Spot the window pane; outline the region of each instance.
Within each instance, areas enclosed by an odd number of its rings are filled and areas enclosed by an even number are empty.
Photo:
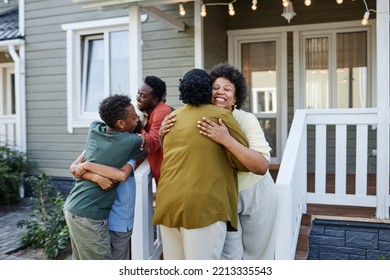
[[[129,95],[129,53],[128,30],[124,31],[118,31],[110,33],[110,94],[122,94]]]
[[[265,137],[271,148],[272,149],[270,153],[272,158],[277,156],[277,142],[276,135],[277,135],[276,131],[277,123],[277,119],[275,118],[260,118],[259,120],[260,124],[263,129]]]
[[[86,39],[86,48],[84,58],[88,61],[84,61],[84,65],[86,64],[84,75],[83,75],[85,83],[83,85],[83,94],[84,98],[83,106],[84,112],[97,112],[100,101],[104,98],[104,42],[102,38],[98,39]]]
[[[306,70],[305,68],[306,76],[305,74],[306,82],[306,108],[311,109],[324,109],[329,108],[329,40],[326,36],[322,38],[313,38],[305,39],[305,62]]]
[[[271,153],[271,157],[276,157],[277,155],[277,102],[277,83],[276,60],[276,41],[266,41],[262,42],[245,43],[241,45],[242,65],[242,70],[247,80],[250,89],[249,91],[250,95],[249,98],[250,108],[246,108],[256,115],[265,134],[267,141],[272,149]]]
[[[352,32],[350,33],[341,33],[337,34],[337,108],[363,108],[367,106],[367,32]]]

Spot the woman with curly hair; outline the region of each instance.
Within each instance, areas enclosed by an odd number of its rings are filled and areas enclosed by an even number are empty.
[[[239,227],[237,232],[228,232],[221,259],[274,259],[275,247],[275,236],[277,201],[277,195],[274,182],[268,170],[271,149],[265,138],[264,133],[255,115],[241,109],[247,96],[247,87],[244,75],[238,70],[228,63],[221,63],[213,67],[209,74],[212,81],[212,104],[231,110],[241,129],[249,143],[249,147],[243,146],[232,137],[226,127],[223,119],[217,122],[204,118],[198,122],[199,133],[222,145],[236,156],[244,166],[248,168],[250,172],[238,172],[239,202],[238,200]],[[160,129],[160,138],[164,137],[173,126],[175,121],[174,116],[169,116],[164,119]]]
[[[239,200],[238,208],[239,220],[239,230],[227,234],[222,256],[223,259],[274,259],[275,247],[275,234],[277,203],[277,194],[275,184],[268,170],[271,149],[265,138],[264,133],[255,115],[241,109],[247,95],[246,81],[244,75],[230,64],[223,63],[213,67],[209,74],[212,80],[212,104],[232,110],[234,117],[239,123],[241,129],[248,140],[249,144],[248,148],[241,145],[230,135],[223,122],[216,123],[208,119],[199,123],[200,133],[209,138],[221,144],[234,154],[251,172],[238,172]]]
[[[211,105],[211,79],[205,71],[198,69],[193,69],[185,74],[179,84],[180,98],[186,104],[175,111],[177,121],[163,141],[163,159],[154,215],[153,220],[154,224],[160,225],[163,247],[164,259],[220,259],[227,231],[234,231],[238,229],[237,216],[238,195],[236,169],[248,171],[245,167],[221,145],[199,134],[196,124],[201,117],[205,116],[214,121],[222,118],[232,136],[243,145],[247,147],[247,142],[230,110]]]

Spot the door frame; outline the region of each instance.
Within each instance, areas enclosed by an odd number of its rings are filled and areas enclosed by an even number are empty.
[[[287,139],[288,119],[288,102],[287,79],[288,75],[287,64],[287,32],[274,29],[275,28],[265,29],[259,29],[237,30],[227,32],[228,38],[228,62],[240,70],[241,70],[241,45],[244,43],[248,43],[272,41],[276,41],[276,54],[277,90],[277,145],[277,156],[271,158],[271,163],[275,163],[277,164],[281,162],[285,144]]]

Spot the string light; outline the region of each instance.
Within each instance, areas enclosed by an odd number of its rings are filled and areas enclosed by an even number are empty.
[[[185,12],[184,6],[185,5],[181,4],[179,6],[179,13],[181,16],[185,16],[186,14],[186,10]]]
[[[223,5],[228,6],[228,14],[232,16],[235,15],[235,12],[233,4],[234,3],[238,0],[234,0],[228,3],[206,3],[200,2],[201,4],[201,9],[200,14],[203,18],[204,17],[207,15],[206,9],[206,6]],[[252,10],[253,8],[253,4],[255,1],[257,5],[257,0],[252,0]]]
[[[206,5],[204,4],[202,4],[201,7],[200,15],[203,17],[205,17],[207,14],[206,9]]]
[[[232,1],[227,3],[203,3],[204,0],[200,0],[201,8],[200,13],[201,17],[205,17],[207,15],[206,6],[219,5],[223,5],[228,6],[228,14],[233,17],[235,14],[234,6],[233,5],[237,0]],[[282,0],[282,4],[284,8],[282,16],[286,18],[286,19],[290,24],[290,20],[297,14],[294,11],[292,2],[289,0]],[[364,4],[365,4],[366,10],[361,21],[361,25],[367,25],[369,20],[370,12],[378,13],[372,9],[368,9],[368,4],[367,6],[366,0],[363,0]],[[186,15],[186,12],[184,6],[185,3],[180,3],[179,6],[179,14],[182,16]],[[258,0],[252,0],[251,8],[253,11],[257,10],[257,6]],[[304,4],[307,6],[310,6],[312,1],[310,0],[304,0]],[[344,0],[336,0],[336,4],[342,4]]]
[[[252,0],[252,4],[251,9],[255,11],[257,8],[257,0]]]
[[[230,16],[234,16],[235,12],[234,8],[232,3],[229,3],[228,8],[228,12]]]
[[[362,21],[361,19],[361,23],[362,25],[366,25],[368,24],[368,20],[370,13],[369,11],[366,11],[364,15]]]
[[[369,9],[367,4],[366,1],[367,0],[363,0],[363,1],[365,5],[366,10],[361,21],[362,26],[363,25],[367,25],[368,24],[368,20],[370,15],[370,12],[375,12],[376,14],[376,10],[370,9]]]

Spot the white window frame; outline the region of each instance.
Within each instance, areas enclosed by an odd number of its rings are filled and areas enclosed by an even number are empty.
[[[299,31],[294,31],[294,46],[299,46],[298,48],[294,48],[294,73],[296,73],[294,79],[294,92],[300,94],[294,94],[294,109],[302,109],[306,108],[305,54],[304,53],[305,39],[309,38],[328,37],[330,41],[331,46],[329,50],[329,76],[329,109],[336,108],[337,102],[337,98],[336,94],[337,90],[336,79],[336,37],[337,33],[367,31],[367,68],[369,69],[367,79],[367,91],[368,91],[366,103],[367,108],[374,107],[376,106],[376,93],[375,84],[373,80],[375,76],[375,35],[375,24],[372,20],[367,26],[362,26],[359,20],[349,22],[326,24],[319,24],[307,26],[302,26]]]
[[[287,121],[287,110],[283,110],[287,107],[287,32],[281,28],[265,28],[261,29],[256,29],[236,30],[228,31],[228,62],[240,69],[241,71],[241,45],[245,43],[259,42],[276,41],[276,50],[278,58],[276,62],[277,72],[277,97],[278,101],[276,105],[277,113],[270,114],[264,113],[256,114],[257,117],[266,117],[271,115],[277,118],[278,123],[277,128],[278,137],[277,138],[277,156],[271,158],[271,163],[280,163],[287,137]]]
[[[84,36],[96,34],[105,34],[104,37],[109,32],[119,30],[129,30],[129,17],[121,17],[102,20],[84,22],[67,24],[62,25],[62,29],[67,32],[67,128],[69,133],[73,133],[74,128],[87,128],[93,120],[100,119],[98,112],[90,113],[82,113],[81,107],[82,105],[82,97],[81,78],[83,74],[81,71],[81,63],[83,60],[81,56],[81,48],[80,48]],[[105,83],[105,87],[109,87],[109,83]],[[110,75],[105,75],[108,80]],[[107,39],[104,44],[108,44]],[[108,67],[105,68],[107,72]],[[105,92],[109,92],[107,89]]]
[[[251,108],[252,112],[259,112],[258,114],[261,116],[268,114],[276,114],[277,112],[277,108],[276,110],[277,104],[277,97],[276,88],[252,88],[252,101]],[[264,98],[265,102],[265,110],[263,111],[259,111],[257,104],[258,100],[258,93],[260,92],[264,92],[265,94]],[[269,100],[272,100],[273,108],[272,110],[269,108],[268,103],[269,105]]]

